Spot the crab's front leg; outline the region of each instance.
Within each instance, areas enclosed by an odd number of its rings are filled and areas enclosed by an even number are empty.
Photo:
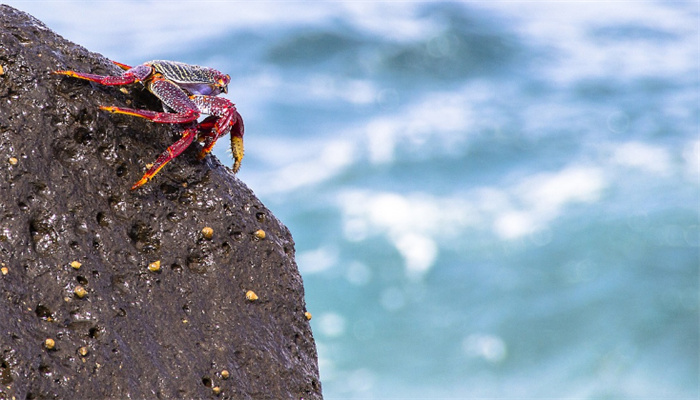
[[[57,71],[53,71],[52,74],[64,75],[72,77],[92,81],[104,85],[114,86],[117,85],[125,85],[145,80],[152,74],[152,67],[144,64],[128,69],[119,76],[104,76],[95,74],[85,73],[67,70]],[[123,68],[128,66],[123,64],[115,63],[116,64]]]
[[[197,127],[186,128],[181,138],[169,147],[160,155],[152,166],[148,170],[139,181],[134,184],[131,188],[132,190],[136,189],[146,183],[151,179],[170,161],[182,153],[193,141],[197,134]]]
[[[204,146],[197,158],[203,159],[212,149],[218,138],[231,132],[231,150],[234,160],[233,171],[238,173],[244,153],[244,146],[243,142],[244,126],[243,119],[236,109],[234,104],[229,100],[224,98],[207,96],[192,96],[191,98],[200,110],[217,118],[213,119],[207,118],[200,125],[200,136],[204,138]]]

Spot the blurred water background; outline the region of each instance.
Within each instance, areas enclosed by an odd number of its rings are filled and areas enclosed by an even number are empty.
[[[228,98],[236,102],[246,124],[246,156],[239,176],[292,231],[318,349],[323,389],[327,399],[449,398],[664,399],[697,399],[699,395],[699,326],[700,94],[699,5],[698,1],[536,2],[319,2],[285,1],[234,2],[140,1],[104,2],[13,1],[9,4],[34,15],[62,36],[115,60],[134,65],[150,59],[169,59],[214,67],[233,75]],[[223,139],[213,152],[227,165],[233,164]]]

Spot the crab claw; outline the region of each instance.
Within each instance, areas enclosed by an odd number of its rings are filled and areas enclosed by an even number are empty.
[[[233,172],[237,173],[240,168],[241,164],[244,154],[244,149],[243,138],[235,135],[231,135],[231,149],[232,155],[234,159]]]

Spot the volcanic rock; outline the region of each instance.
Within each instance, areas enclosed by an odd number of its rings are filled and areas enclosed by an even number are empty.
[[[321,399],[316,350],[305,307],[303,284],[294,259],[294,243],[289,231],[232,172],[212,156],[198,162],[196,144],[166,166],[153,180],[135,191],[129,189],[144,173],[147,165],[176,140],[183,127],[152,123],[143,119],[100,111],[99,104],[160,110],[159,101],[139,85],[109,87],[49,73],[57,69],[115,75],[122,71],[107,59],[66,40],[29,15],[2,4],[0,8],[0,337],[0,399],[195,398],[265,399]],[[248,290],[256,293],[256,300],[246,298]]]

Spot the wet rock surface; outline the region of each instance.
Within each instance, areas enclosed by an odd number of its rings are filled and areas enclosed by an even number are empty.
[[[321,399],[315,345],[305,313],[303,285],[294,260],[294,244],[289,232],[242,182],[212,156],[198,162],[196,145],[168,164],[151,182],[133,192],[129,190],[161,152],[178,138],[179,127],[151,123],[142,119],[99,111],[98,104],[160,110],[160,103],[139,85],[112,88],[49,73],[65,69],[102,74],[117,74],[121,71],[106,59],[60,37],[32,17],[7,6],[0,6],[0,263],[0,399],[49,398],[157,398]],[[245,298],[250,289],[259,297],[255,301]]]

